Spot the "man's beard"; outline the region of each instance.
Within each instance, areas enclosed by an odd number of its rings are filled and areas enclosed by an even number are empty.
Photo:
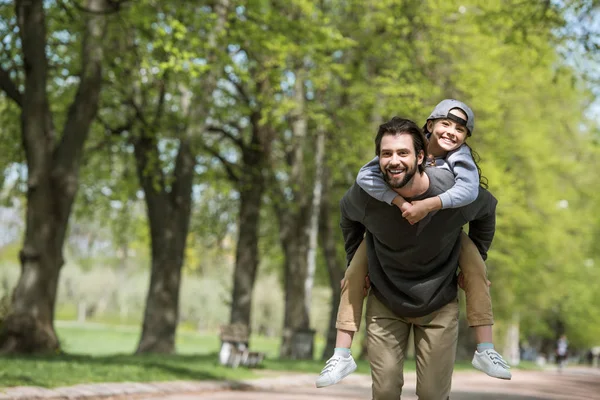
[[[394,189],[398,189],[403,187],[413,178],[416,173],[417,169],[417,161],[416,159],[414,165],[411,169],[406,168],[403,179],[397,183],[393,182],[393,180],[388,174],[387,168],[383,171],[383,175],[384,179],[388,184],[388,185]]]

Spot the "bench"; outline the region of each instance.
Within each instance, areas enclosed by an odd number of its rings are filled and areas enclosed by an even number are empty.
[[[264,358],[264,353],[258,352],[253,352],[249,351],[249,330],[247,325],[241,324],[233,324],[229,325],[223,325],[220,330],[221,348],[219,354],[219,360],[220,364],[228,367],[235,368],[239,366],[243,366],[251,368],[256,367],[261,363]]]

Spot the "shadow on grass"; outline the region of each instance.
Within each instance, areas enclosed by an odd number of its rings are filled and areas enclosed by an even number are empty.
[[[110,382],[135,381],[139,382],[150,381],[185,380],[201,381],[206,380],[224,381],[229,380],[234,381],[237,375],[242,379],[253,373],[248,371],[228,369],[219,365],[217,354],[189,355],[161,355],[157,354],[141,355],[128,355],[122,354],[107,356],[98,356],[66,354],[56,355],[18,355],[4,356],[0,358],[0,386],[31,385],[35,386],[50,387],[102,381]],[[40,371],[48,371],[52,371],[52,376]]]
[[[265,359],[259,367],[250,369],[243,367],[233,369],[219,365],[217,353],[176,355],[148,354],[139,355],[127,354],[118,354],[101,356],[63,353],[54,355],[17,355],[0,357],[0,387],[23,385],[49,387],[66,386],[82,383],[105,382],[122,382],[127,381],[140,382],[181,380],[196,381],[228,381],[235,387],[243,390],[245,386],[242,380],[259,378],[269,374],[269,371],[311,373],[318,374],[324,365],[323,360],[293,360]],[[368,363],[359,362],[359,372],[369,373]]]

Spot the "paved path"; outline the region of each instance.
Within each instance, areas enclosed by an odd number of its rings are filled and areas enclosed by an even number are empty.
[[[353,374],[340,384],[325,389],[316,389],[314,385],[316,375],[263,371],[266,377],[255,380],[230,382],[224,381],[181,381],[138,383],[112,383],[84,384],[67,387],[48,389],[37,387],[17,387],[0,389],[0,400],[26,400],[35,399],[58,400],[123,400],[127,399],[144,400],[339,400],[371,399],[370,376]],[[567,400],[600,399],[600,368],[569,368],[560,374],[554,371],[539,372],[514,370],[512,381],[506,381],[490,378],[479,372],[458,372],[454,373],[452,400]],[[416,378],[414,373],[406,373],[406,381],[403,400],[416,400],[415,389]]]
[[[506,381],[490,378],[480,372],[456,372],[453,383],[452,400],[481,400],[581,400],[600,399],[600,369],[593,370],[581,368],[577,369],[573,368],[560,373],[552,371],[543,372],[523,371],[515,371],[512,381]],[[164,395],[159,397],[153,396],[140,397],[145,400],[216,400],[362,400],[371,398],[370,381],[368,376],[354,374],[341,383],[328,388],[318,389],[314,387],[314,376],[304,375],[295,375],[288,377],[289,386],[281,386],[286,381],[281,378],[265,380],[246,390]],[[415,389],[416,377],[414,373],[407,373],[403,400],[416,400]]]

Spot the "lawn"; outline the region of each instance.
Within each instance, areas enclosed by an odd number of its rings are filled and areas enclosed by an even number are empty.
[[[251,370],[245,368],[231,369],[220,366],[216,360],[220,344],[217,334],[204,334],[182,330],[177,337],[177,355],[133,355],[139,336],[139,328],[98,324],[80,324],[59,322],[55,325],[65,353],[54,356],[35,357],[21,356],[0,358],[0,387],[5,387],[25,385],[32,386],[53,387],[95,382],[139,382],[177,380],[236,380],[257,378],[263,376],[269,371],[293,371],[318,374],[323,366],[322,360],[294,361],[277,359],[280,339],[261,337],[252,337],[250,346],[253,350],[265,352],[267,357],[260,368]],[[357,373],[369,373],[368,362],[359,360]],[[323,347],[323,341],[317,337],[315,355],[320,355]],[[458,363],[456,369],[470,369],[470,363]],[[405,367],[408,371],[414,369],[414,361],[408,360]]]
[[[65,354],[50,356],[25,356],[5,357],[0,359],[0,387],[27,385],[47,387],[64,386],[87,382],[135,382],[177,380],[233,380],[258,378],[265,375],[267,370],[307,372],[318,374],[324,364],[321,360],[307,361],[278,361],[279,338],[271,338],[256,336],[251,337],[251,350],[265,352],[267,357],[260,368],[251,370],[244,368],[232,369],[219,366],[217,355],[220,343],[217,333],[199,333],[181,329],[177,335],[177,355],[147,355],[137,356],[132,354],[135,350],[140,333],[139,327],[89,323],[83,324],[57,321],[56,328]],[[369,373],[369,368],[367,362],[359,362],[359,372]],[[315,355],[321,353],[323,346],[322,340],[317,339]]]

